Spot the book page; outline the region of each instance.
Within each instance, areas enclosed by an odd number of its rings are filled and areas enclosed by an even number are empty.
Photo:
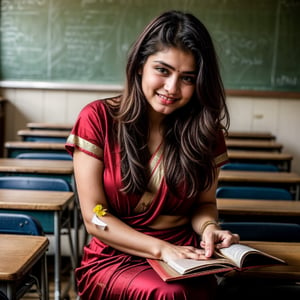
[[[219,249],[220,253],[234,262],[238,268],[253,266],[258,265],[268,265],[276,263],[285,263],[284,261],[278,258],[254,248],[245,245],[239,244],[232,244],[230,247],[226,248]]]
[[[226,257],[227,257],[230,259],[240,268],[242,267],[243,257],[244,259],[245,255],[251,252],[252,253],[256,252],[257,253],[261,253],[260,251],[252,248],[245,245],[239,244],[232,244],[232,245],[226,248],[223,248],[219,249],[219,252]]]
[[[202,260],[184,259],[177,259],[168,261],[167,263],[170,267],[174,268],[177,272],[181,274],[185,274],[197,270],[201,270],[201,268],[213,267],[217,268],[228,266],[234,266],[228,259],[224,258],[218,258],[216,259],[206,259]]]

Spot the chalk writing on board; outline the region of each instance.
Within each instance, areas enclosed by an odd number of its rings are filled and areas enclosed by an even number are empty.
[[[295,76],[293,77],[286,75],[281,75],[280,77],[276,78],[276,84],[279,86],[297,86],[298,82],[299,79],[296,77]]]
[[[297,31],[300,26],[300,0],[254,0],[250,1],[188,0],[162,0],[158,1],[142,0],[1,0],[1,23],[0,80],[51,81],[68,82],[120,84],[123,80],[127,53],[137,35],[153,16],[167,9],[181,9],[192,12],[202,20],[212,34],[220,61],[222,74],[226,88],[248,89],[291,90],[300,91],[300,69],[295,67],[300,64],[300,44]]]

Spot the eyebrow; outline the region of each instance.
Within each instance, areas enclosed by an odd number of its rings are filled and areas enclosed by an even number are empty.
[[[177,69],[172,66],[162,61],[158,60],[157,60],[153,62],[159,63],[167,67],[168,68],[173,69],[171,70],[177,71],[175,70]],[[184,71],[180,73],[184,74],[188,74],[195,75],[198,73],[195,71]]]

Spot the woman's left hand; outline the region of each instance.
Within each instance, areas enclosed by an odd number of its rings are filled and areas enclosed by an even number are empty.
[[[239,243],[240,238],[238,234],[234,234],[227,230],[216,229],[216,228],[212,226],[208,226],[203,233],[201,243],[200,241],[200,246],[205,249],[205,256],[210,258],[213,254],[215,248],[224,248],[228,247],[232,244]]]

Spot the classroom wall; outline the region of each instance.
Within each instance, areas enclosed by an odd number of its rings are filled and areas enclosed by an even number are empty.
[[[8,99],[6,125],[6,140],[15,140],[19,139],[16,133],[19,129],[25,128],[27,122],[49,122],[70,123],[74,122],[81,108],[89,102],[101,98],[120,94],[120,90],[106,92],[94,91],[86,91],[34,89],[7,88],[0,90],[1,95]],[[300,173],[300,136],[299,132],[300,128],[300,99],[273,98],[230,96],[227,99],[231,117],[231,125],[230,130],[235,131],[269,131],[277,137],[277,141],[284,145],[283,151],[291,153],[294,157],[292,165],[292,170]]]

